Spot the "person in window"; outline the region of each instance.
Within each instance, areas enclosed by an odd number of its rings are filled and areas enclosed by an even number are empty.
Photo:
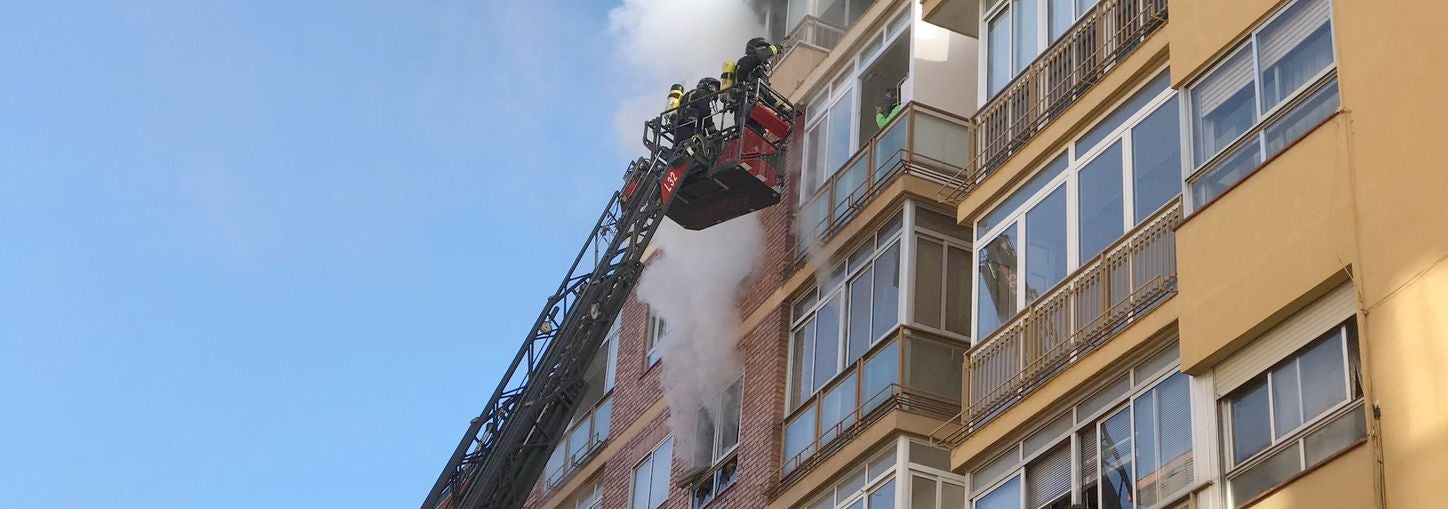
[[[877,128],[882,129],[887,125],[898,115],[902,108],[899,99],[897,90],[893,88],[886,90],[882,103],[876,106],[876,119]]]

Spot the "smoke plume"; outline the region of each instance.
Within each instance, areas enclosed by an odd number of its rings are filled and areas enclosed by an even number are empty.
[[[717,420],[722,392],[739,376],[741,369],[738,348],[740,321],[737,299],[742,285],[757,266],[761,254],[762,228],[755,213],[700,231],[687,231],[667,220],[653,241],[660,251],[643,276],[637,296],[668,324],[669,332],[660,342],[664,396],[670,408],[669,424],[675,435],[677,456],[690,465],[711,445],[696,441],[700,407]],[[627,71],[626,93],[631,96],[621,101],[614,117],[620,140],[630,152],[636,151],[643,122],[661,113],[670,84],[680,83],[691,89],[701,77],[718,77],[723,60],[739,58],[748,39],[764,32],[753,12],[740,0],[628,0],[610,12],[611,31],[617,42],[617,59]]]

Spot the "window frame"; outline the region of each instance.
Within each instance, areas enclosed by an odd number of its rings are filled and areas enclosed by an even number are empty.
[[[789,324],[788,358],[786,376],[786,416],[790,416],[799,408],[835,382],[853,365],[864,359],[869,352],[903,322],[901,316],[907,293],[907,268],[905,254],[906,231],[911,231],[903,208],[891,215],[889,220],[871,232],[869,240],[861,239],[852,250],[841,250],[851,254],[831,268],[828,293],[822,293],[818,283],[791,300],[791,314]],[[871,336],[865,348],[853,362],[848,362],[848,311],[853,303],[849,299],[849,283],[869,271],[873,271],[882,255],[893,248],[898,249],[897,264],[901,282],[897,297],[895,326],[880,334]],[[795,364],[796,336],[807,326],[819,327],[817,323],[811,324],[820,309],[833,299],[838,299],[836,366],[835,373],[826,380],[810,383],[814,388],[807,394],[802,393],[798,400],[794,400],[794,383],[796,370],[801,368]],[[856,267],[850,267],[850,259],[868,244],[875,246],[868,256]],[[797,314],[795,304],[809,299],[812,303]],[[877,293],[872,285],[870,293],[871,310]],[[874,316],[871,312],[869,330],[874,331]],[[815,342],[820,341],[816,333]]]
[[[737,386],[739,396],[736,414],[735,443],[726,450],[719,450],[722,439],[722,422],[715,420],[711,422],[712,434],[710,447],[710,463],[699,471],[702,475],[689,486],[690,508],[697,509],[707,507],[721,496],[730,488],[739,483],[740,465],[738,454],[743,441],[743,416],[745,376],[742,374],[719,394],[720,401],[721,417],[723,412],[725,399],[729,391]],[[711,483],[709,496],[701,502],[696,498],[696,491],[706,482]],[[725,483],[721,483],[721,475],[725,467],[733,463],[733,476]]]
[[[1064,444],[1071,448],[1072,464],[1070,497],[1073,504],[1084,503],[1084,488],[1091,483],[1100,486],[1102,474],[1099,466],[1101,461],[1100,428],[1105,421],[1125,411],[1132,430],[1128,438],[1131,444],[1133,495],[1136,491],[1136,422],[1133,414],[1136,401],[1158,389],[1167,380],[1179,374],[1190,383],[1193,377],[1181,371],[1178,340],[1174,340],[1153,350],[1129,366],[1101,378],[1099,387],[1079,398],[1068,408],[1038,422],[1031,431],[988,460],[979,463],[970,472],[967,488],[967,509],[975,509],[977,502],[1018,476],[1021,480],[1019,509],[1037,509],[1026,506],[1030,483],[1028,468]],[[1128,386],[1125,392],[1112,397],[1097,410],[1083,413],[1083,405],[1109,390],[1123,378]],[[1095,478],[1088,483],[1081,470],[1082,448],[1087,446],[1095,448],[1098,467]],[[1167,507],[1193,491],[1199,482],[1194,483],[1157,501],[1151,508]],[[979,473],[1001,461],[1007,461],[1012,454],[1015,458],[1011,465],[992,477],[981,479]],[[1163,356],[1167,356],[1172,360],[1149,372],[1141,369]],[[1043,435],[1063,418],[1068,424],[1054,435]],[[1091,444],[1083,443],[1080,436],[1089,430],[1098,438]],[[1195,443],[1196,428],[1194,423],[1192,457],[1197,462],[1199,453]],[[1042,436],[1041,444],[1028,451],[1026,443]],[[1193,420],[1198,417],[1189,401]],[[1194,482],[1200,477],[1193,471]],[[1103,496],[1098,489],[1097,497]]]
[[[1009,229],[1016,229],[1015,312],[994,329],[983,333],[980,329],[981,301],[978,294],[972,294],[971,324],[972,340],[977,344],[992,336],[1034,301],[1026,299],[1026,250],[1024,246],[1027,238],[1026,215],[1064,185],[1066,192],[1066,272],[1060,280],[1043,290],[1039,295],[1046,295],[1070,279],[1072,274],[1110,249],[1086,259],[1081,258],[1080,173],[1113,147],[1119,145],[1121,161],[1121,188],[1122,234],[1112,241],[1117,241],[1136,226],[1135,180],[1137,168],[1133,156],[1134,150],[1133,129],[1175,100],[1179,109],[1184,101],[1179,92],[1168,85],[1129,115],[1091,147],[1076,146],[1092,131],[1089,127],[1073,138],[1035,169],[1031,177],[1064,158],[1066,166],[1060,173],[1042,185],[995,224],[982,233],[979,225],[1012,197],[1008,194],[978,217],[971,226],[974,243],[971,250],[973,267],[980,267],[982,250]],[[1094,123],[1093,127],[1109,120],[1116,109],[1128,106],[1137,93],[1143,93],[1168,68],[1163,64],[1124,96]],[[978,269],[972,274],[972,288],[979,292],[981,282]],[[1178,142],[1182,154],[1188,153],[1184,145],[1190,140],[1179,135]],[[1189,187],[1183,186],[1177,196],[1187,193]],[[1028,178],[1022,180],[1022,187],[1028,182]]]
[[[1307,98],[1336,81],[1340,62],[1335,17],[1335,9],[1331,0],[1291,0],[1275,8],[1274,12],[1231,45],[1231,49],[1199,75],[1182,88],[1182,131],[1184,135],[1182,147],[1185,176],[1184,199],[1189,211],[1198,210],[1221,196],[1199,203],[1191,187],[1228,159],[1239,155],[1238,151],[1255,137],[1259,162],[1237,182],[1244,180],[1265,164],[1271,156],[1267,152],[1266,131],[1268,126],[1287,116]],[[1327,7],[1327,25],[1331,42],[1332,62],[1289,93],[1284,94],[1271,108],[1262,109],[1262,75],[1258,42],[1259,34],[1278,20],[1288,11],[1302,2],[1322,1]],[[1195,122],[1196,118],[1192,103],[1198,87],[1244,51],[1251,55],[1254,120],[1253,124],[1199,164],[1195,163],[1197,154]]]
[[[637,502],[634,497],[637,490],[637,475],[639,468],[648,462],[650,470],[650,488],[648,492],[652,493],[653,469],[657,466],[655,460],[659,451],[666,443],[670,445],[670,455],[665,460],[664,468],[669,470],[667,479],[672,481],[672,451],[675,437],[670,433],[662,439],[642,458],[636,462],[630,470],[629,499],[628,507],[632,509]],[[650,507],[644,509],[657,509],[667,502],[668,483],[666,483],[665,499],[658,506]],[[644,501],[646,506],[649,501]]]
[[[666,320],[650,310],[648,314],[646,335],[645,354],[645,372],[649,371],[650,368],[660,363],[661,357],[660,345],[668,334],[669,330]]]
[[[1305,440],[1316,432],[1355,412],[1363,412],[1366,404],[1364,391],[1361,386],[1361,357],[1354,366],[1353,347],[1362,348],[1357,337],[1356,317],[1349,317],[1298,348],[1216,401],[1216,415],[1220,432],[1222,470],[1221,476],[1225,483],[1223,492],[1227,507],[1233,507],[1233,482],[1245,473],[1293,447],[1297,448],[1297,471],[1284,481],[1269,487],[1248,501],[1262,497],[1291,482],[1293,478],[1321,463],[1307,464]],[[1272,373],[1286,364],[1298,361],[1308,351],[1325,342],[1336,342],[1340,346],[1346,397],[1311,418],[1304,416],[1301,422],[1279,434],[1276,425],[1275,398]],[[1268,444],[1239,461],[1234,458],[1236,436],[1234,432],[1232,402],[1244,389],[1255,386],[1260,381],[1266,381],[1263,386],[1267,395]],[[1333,457],[1353,447],[1349,445],[1327,457]],[[1366,435],[1353,442],[1358,443],[1366,439]],[[1302,393],[1299,384],[1299,400]]]
[[[989,0],[978,21],[978,29],[980,50],[979,91],[982,105],[1010,87],[1017,77],[1058,40],[1050,34],[1051,0]],[[1036,48],[1035,55],[1024,67],[1017,69],[1015,65],[1015,54],[1018,42],[1015,32],[1015,4],[1028,1],[1036,3],[1035,30]],[[1009,17],[1003,25],[1007,31],[1008,48],[1005,54],[1007,59],[1006,65],[1009,75],[999,90],[990,91],[989,74],[989,61],[990,55],[989,28],[991,23],[1001,16]],[[1092,0],[1092,4],[1085,9],[1080,9],[1080,0],[1068,0],[1072,13],[1071,20],[1063,31],[1061,36],[1067,35],[1081,18],[1099,3],[1099,0]]]

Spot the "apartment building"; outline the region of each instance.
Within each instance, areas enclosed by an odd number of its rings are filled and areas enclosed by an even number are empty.
[[[787,202],[759,213],[767,234],[766,262],[741,295],[743,369],[738,383],[720,393],[722,412],[695,439],[712,445],[692,463],[675,456],[653,346],[668,330],[639,302],[629,302],[597,368],[589,399],[532,498],[531,507],[875,509],[1438,507],[1434,489],[1448,479],[1448,409],[1442,406],[1448,360],[1448,260],[1448,158],[1431,148],[1448,137],[1448,103],[1437,90],[1436,52],[1448,48],[1448,4],[1418,0],[780,0],[754,3],[772,36],[787,43],[771,81],[805,111],[786,166],[792,176]]]

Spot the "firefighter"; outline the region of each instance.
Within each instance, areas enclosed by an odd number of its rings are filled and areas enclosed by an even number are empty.
[[[715,130],[713,118],[713,105],[716,100],[720,85],[719,80],[711,77],[707,77],[700,80],[695,88],[683,94],[678,111],[675,133],[676,142],[685,140],[696,135],[707,137]]]
[[[747,42],[744,56],[738,59],[734,69],[734,75],[740,85],[749,85],[754,81],[765,77],[769,72],[771,59],[780,52],[779,46],[769,43],[764,37],[755,37]]]

